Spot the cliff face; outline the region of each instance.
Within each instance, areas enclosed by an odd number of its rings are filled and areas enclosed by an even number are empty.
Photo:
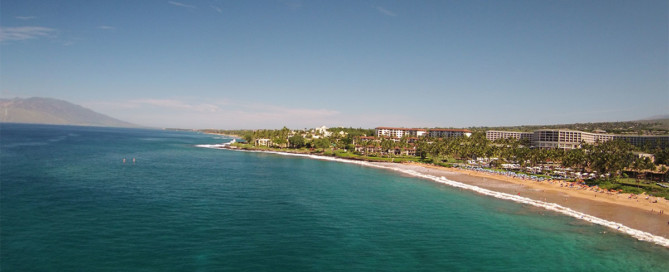
[[[98,113],[86,108],[59,99],[33,97],[25,99],[20,98],[10,99],[0,99],[0,122],[45,124],[66,125],[97,126],[122,127],[139,127],[136,125],[129,123]]]

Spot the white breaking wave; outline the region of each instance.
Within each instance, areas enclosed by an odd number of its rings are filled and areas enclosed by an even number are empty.
[[[305,157],[314,159],[354,164],[370,167],[391,170],[399,172],[416,177],[423,178],[454,187],[473,191],[484,195],[539,207],[569,216],[613,229],[627,234],[641,241],[646,241],[669,248],[669,239],[646,232],[628,227],[620,223],[610,221],[580,212],[574,210],[570,208],[554,203],[540,201],[524,197],[495,191],[447,179],[448,178],[424,174],[411,170],[371,163],[366,161],[358,161],[307,154],[299,154],[270,151],[259,151],[239,150],[239,151],[277,154],[287,156]],[[203,147],[211,145],[197,145]]]
[[[224,148],[225,148],[236,142],[236,139],[234,139],[230,142],[219,144],[206,144],[196,145],[196,147],[209,148],[217,149]]]

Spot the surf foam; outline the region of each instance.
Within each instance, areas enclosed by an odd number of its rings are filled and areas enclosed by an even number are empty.
[[[236,142],[235,138],[234,140],[233,138],[232,141],[226,143],[218,144],[206,144],[196,145],[196,147],[209,148],[218,149],[225,148]]]
[[[390,170],[403,173],[412,176],[430,180],[453,187],[459,188],[476,192],[480,194],[524,204],[530,205],[552,211],[578,219],[607,227],[627,234],[641,241],[645,241],[669,248],[669,239],[646,232],[628,227],[620,223],[606,220],[565,207],[555,203],[545,202],[524,197],[495,191],[451,180],[441,176],[439,177],[420,173],[414,170],[406,169],[378,164],[365,161],[358,161],[308,154],[300,154],[271,151],[236,150],[239,151],[276,154],[287,156],[303,157],[321,160],[355,164],[363,166]],[[217,145],[197,145],[201,147],[215,146]]]

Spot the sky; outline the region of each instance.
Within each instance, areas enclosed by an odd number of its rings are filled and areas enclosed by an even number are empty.
[[[636,120],[669,113],[669,1],[562,0],[464,1],[339,1],[261,0],[239,1],[195,0],[155,1],[1,0],[0,5],[0,97],[5,98],[42,96],[66,100],[127,122],[155,127],[242,129],[335,126],[372,128],[379,126],[416,127],[455,127],[527,125]]]

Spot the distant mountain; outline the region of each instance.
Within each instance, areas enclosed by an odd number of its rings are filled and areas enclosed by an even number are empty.
[[[96,126],[117,127],[139,127],[136,125],[125,122],[93,111],[83,107],[66,101],[49,98],[34,97],[25,99],[20,98],[8,99],[0,99],[0,122],[23,123],[49,124],[64,125]]]
[[[669,119],[669,114],[664,114],[666,115],[657,115],[644,119],[641,120],[658,120]]]
[[[648,123],[654,123],[658,124],[658,128],[659,127],[669,130],[669,115],[659,115],[657,116],[649,117],[649,118],[642,120],[638,122],[642,123],[650,124]]]

